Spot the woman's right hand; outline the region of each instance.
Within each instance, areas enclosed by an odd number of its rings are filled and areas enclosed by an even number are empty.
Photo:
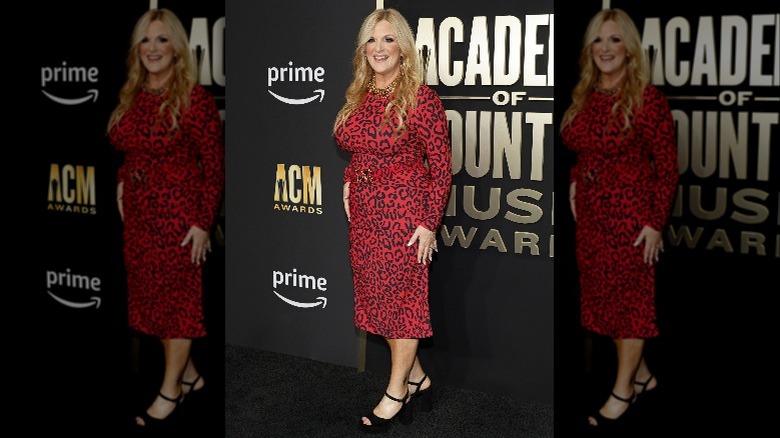
[[[651,266],[655,262],[659,261],[660,252],[664,252],[662,234],[660,231],[656,230],[649,226],[645,225],[640,232],[633,246],[638,246],[644,242],[643,255],[643,261]]]
[[[575,223],[577,219],[576,214],[576,205],[575,201],[576,187],[576,182],[571,182],[569,188],[569,196],[570,208],[572,212]]]
[[[123,221],[124,221],[123,200],[123,192],[124,182],[119,182],[117,186],[117,204],[120,216],[122,220]]]
[[[345,211],[348,221],[350,220],[349,198],[349,182],[345,182],[343,188],[343,202]]]

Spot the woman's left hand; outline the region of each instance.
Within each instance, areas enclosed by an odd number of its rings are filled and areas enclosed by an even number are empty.
[[[644,242],[643,258],[644,262],[651,265],[659,260],[660,252],[663,252],[663,241],[661,232],[654,229],[646,225],[642,229],[638,237],[634,243],[634,246],[637,246]]]
[[[343,201],[344,209],[349,223],[350,220],[349,201],[349,190],[350,184],[351,183],[347,182],[343,185]]]
[[[210,239],[208,232],[198,227],[193,225],[188,232],[181,244],[181,246],[185,246],[190,243],[192,243],[191,257],[192,263],[200,265],[199,264],[206,261],[206,254],[211,251]]]
[[[124,223],[123,194],[124,182],[119,182],[117,186],[117,194],[116,196],[118,209],[120,216],[121,219]]]
[[[412,246],[416,240],[418,245],[417,259],[419,263],[425,264],[433,259],[433,252],[437,251],[436,236],[434,231],[429,230],[421,225],[416,228],[416,229],[407,246]]]

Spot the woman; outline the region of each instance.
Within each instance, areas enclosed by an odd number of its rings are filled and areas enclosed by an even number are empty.
[[[165,359],[164,377],[157,397],[135,420],[140,427],[158,424],[169,418],[185,396],[201,390],[206,385],[190,357],[192,340],[206,336],[202,302],[202,266],[210,249],[209,231],[215,219],[224,184],[224,156],[221,120],[213,97],[197,83],[197,75],[184,28],[178,18],[168,9],[151,9],[136,22],[128,58],[128,77],[119,94],[119,103],[109,119],[108,132],[112,144],[125,155],[118,173],[117,200],[120,215],[123,221],[124,257],[127,274],[129,324],[132,329],[162,340]]]
[[[344,178],[344,206],[349,222],[350,260],[353,272],[355,321],[356,328],[384,337],[389,344],[392,362],[390,379],[384,396],[372,412],[362,418],[358,425],[367,432],[386,431],[395,415],[404,423],[411,421],[411,407],[406,404],[413,398],[418,398],[424,410],[431,408],[431,381],[424,371],[417,356],[418,339],[432,336],[428,302],[428,268],[436,249],[436,233],[448,198],[451,179],[451,157],[446,114],[436,93],[423,84],[419,59],[411,29],[403,16],[394,9],[379,9],[370,14],[360,28],[353,61],[353,79],[346,93],[346,102],[338,114],[334,126],[334,136],[340,147],[352,154]]]
[[[573,102],[564,115],[561,127],[562,138],[569,148],[577,153],[577,161],[570,174],[570,206],[576,222],[576,255],[580,276],[581,322],[586,329],[612,338],[617,350],[617,376],[611,394],[598,412],[587,419],[591,426],[613,423],[625,413],[639,394],[653,390],[658,384],[643,356],[644,340],[658,336],[654,301],[655,295],[654,266],[663,250],[662,231],[668,218],[675,193],[678,176],[675,135],[672,115],[666,99],[659,90],[649,83],[649,70],[638,31],[630,17],[621,9],[606,9],[596,14],[588,25],[580,58],[580,79],[572,94]]]

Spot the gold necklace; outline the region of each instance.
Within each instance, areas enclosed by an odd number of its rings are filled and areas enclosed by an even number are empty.
[[[376,75],[372,76],[368,85],[368,92],[382,97],[389,97],[394,91],[401,77],[400,73],[388,86],[380,89],[376,85]]]
[[[612,87],[608,88],[603,87],[602,83],[599,81],[596,85],[596,90],[603,95],[610,97],[616,95],[620,90],[622,85],[622,81],[620,81]]]
[[[164,95],[167,91],[167,86],[166,86],[159,88],[151,88],[151,87],[148,82],[145,82],[143,86],[143,91],[151,95],[156,96],[160,96]]]

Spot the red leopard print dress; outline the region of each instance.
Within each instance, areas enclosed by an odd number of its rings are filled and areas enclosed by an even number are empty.
[[[618,124],[610,123],[611,113],[616,97],[595,92],[575,118],[562,132],[563,139],[569,148],[578,153],[577,161],[571,172],[571,181],[576,182],[575,200],[576,216],[576,254],[580,278],[581,308],[581,323],[588,330],[614,338],[651,338],[660,334],[656,323],[654,266],[643,262],[643,245],[633,245],[644,225],[662,231],[668,218],[676,190],[678,178],[677,148],[672,115],[666,99],[657,88],[649,85],[645,88],[643,108],[634,115],[633,130],[625,139],[620,134],[621,115]]]
[[[451,181],[451,155],[446,115],[438,94],[423,84],[417,94],[417,104],[407,118],[408,130],[399,138],[394,140],[393,131],[398,119],[393,115],[390,123],[382,123],[388,98],[369,93],[365,101],[334,134],[341,148],[352,153],[349,165],[345,171],[344,182],[350,182],[349,198],[350,212],[349,234],[351,267],[353,271],[355,327],[388,338],[423,338],[432,336],[428,299],[428,264],[417,263],[417,245],[407,246],[417,226],[421,225],[430,230],[437,231],[448,199]]]
[[[119,182],[124,182],[123,206],[124,210],[124,257],[128,280],[128,318],[131,329],[161,338],[198,338],[206,335],[202,302],[202,266],[191,263],[191,245],[180,246],[191,225],[208,231],[214,222],[224,185],[224,152],[221,120],[214,99],[203,87],[196,85],[191,92],[191,106],[179,121],[180,129],[171,139],[167,135],[171,123],[168,117],[158,124],[158,111],[165,98],[141,91],[132,109],[108,132],[112,144],[126,155],[118,173]]]

